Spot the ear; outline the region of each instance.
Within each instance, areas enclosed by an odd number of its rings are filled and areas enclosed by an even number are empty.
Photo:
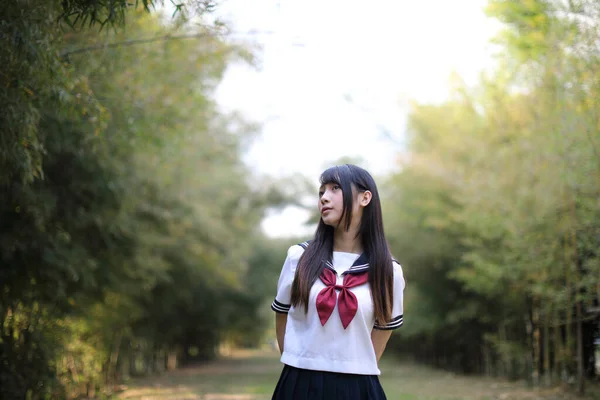
[[[362,192],[359,195],[359,203],[362,207],[366,207],[370,202],[372,198],[372,194],[369,190]]]

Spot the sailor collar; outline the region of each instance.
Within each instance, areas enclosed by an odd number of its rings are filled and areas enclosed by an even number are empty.
[[[368,271],[369,269],[368,255],[363,252],[354,262],[350,268],[341,274],[341,276],[348,274],[359,274]],[[331,270],[337,274],[337,272],[330,260],[324,260],[325,267]],[[302,248],[306,250],[310,242],[304,242],[299,244]]]

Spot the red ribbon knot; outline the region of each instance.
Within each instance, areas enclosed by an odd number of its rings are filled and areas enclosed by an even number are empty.
[[[356,314],[358,307],[357,297],[348,289],[358,286],[367,282],[368,278],[368,272],[357,274],[344,274],[343,285],[337,285],[336,276],[335,272],[328,268],[324,268],[320,275],[320,280],[327,286],[318,293],[316,301],[316,305],[321,324],[324,326],[334,310],[337,301],[340,319],[345,330]],[[340,291],[339,296],[337,295],[336,290]]]

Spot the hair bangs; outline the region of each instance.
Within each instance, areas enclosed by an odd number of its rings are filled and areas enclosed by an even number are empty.
[[[333,183],[337,184],[341,186],[341,181],[338,167],[334,166],[329,168],[322,173],[319,181],[321,185],[330,184],[328,183]]]

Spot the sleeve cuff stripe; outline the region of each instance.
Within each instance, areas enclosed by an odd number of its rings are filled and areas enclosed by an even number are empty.
[[[402,322],[396,325],[390,325],[382,327],[383,326],[374,326],[374,329],[381,330],[394,330],[400,328],[403,324]]]
[[[287,305],[279,302],[276,300],[274,300],[271,306],[272,310],[277,312],[286,313],[290,311],[291,305]]]
[[[278,306],[282,308],[288,308],[288,310],[291,306],[291,304],[285,304],[280,302],[275,299],[274,298],[273,304]]]
[[[403,317],[401,314],[400,316],[393,318],[389,323],[381,325],[376,323],[374,327],[378,329],[391,329],[396,328],[402,325],[403,323]]]
[[[272,306],[270,307],[275,308],[282,311],[289,311],[290,307],[282,307],[274,303],[270,305]]]
[[[281,308],[277,306],[274,304],[272,304],[271,307],[272,310],[276,312],[283,313],[287,313],[289,312],[289,308]]]
[[[379,325],[379,326],[384,328],[387,327],[391,327],[400,326],[403,322],[403,320],[398,320],[400,321],[395,321],[394,323],[390,323],[385,325]]]

